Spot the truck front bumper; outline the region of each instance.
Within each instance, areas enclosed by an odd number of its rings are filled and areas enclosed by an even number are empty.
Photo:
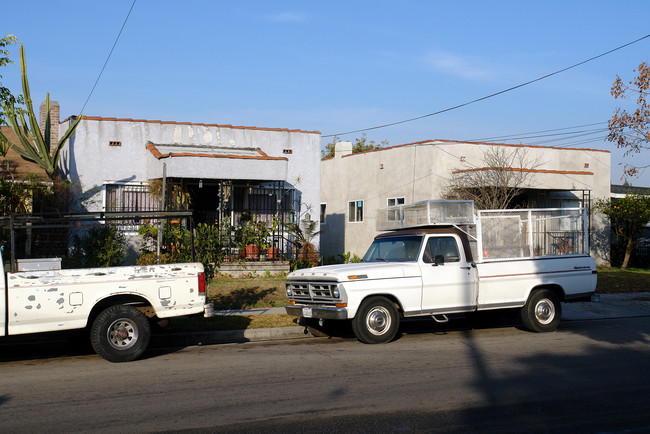
[[[327,307],[321,306],[299,305],[287,305],[285,308],[289,315],[307,318],[332,319],[337,320],[344,320],[348,318],[347,308]]]

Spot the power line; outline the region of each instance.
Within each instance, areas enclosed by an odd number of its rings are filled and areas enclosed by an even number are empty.
[[[628,46],[634,44],[650,37],[650,33],[640,38],[610,50],[570,66],[526,82],[474,100],[431,113],[424,115],[400,121],[380,125],[372,127],[339,133],[321,136],[324,138],[339,136],[378,129],[389,127],[429,117],[451,111],[460,108],[488,99],[514,90],[542,80],[582,65],[589,62],[612,53]]]
[[[468,141],[473,142],[488,142],[493,141],[506,140],[510,138],[513,140],[517,140],[523,138],[527,138],[526,136],[533,134],[537,134],[548,133],[558,131],[572,130],[577,128],[581,128],[598,125],[607,124],[607,121],[603,122],[599,122],[569,127],[559,128],[544,130],[522,133],[500,136],[484,138],[474,139]],[[565,134],[572,134],[570,132]]]
[[[112,54],[123,31],[137,0],[133,0],[133,2],[126,17],[118,34],[111,49],[103,66],[89,94],[79,114],[83,114],[84,110],[92,95],[103,73]]]

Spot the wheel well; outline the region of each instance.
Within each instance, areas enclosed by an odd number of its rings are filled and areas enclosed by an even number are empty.
[[[544,289],[549,290],[557,295],[557,297],[562,301],[566,300],[565,299],[565,293],[562,287],[558,284],[548,284],[544,285],[541,285],[534,287],[531,291],[529,295],[538,290],[540,290]]]
[[[363,299],[359,305],[360,305],[366,300],[373,297],[383,297],[387,299],[393,303],[397,309],[400,315],[403,315],[403,309],[399,301],[394,295],[390,294],[373,294],[367,296]]]
[[[107,308],[116,305],[132,305],[138,307],[151,307],[151,303],[143,297],[136,295],[125,294],[121,295],[116,295],[100,300],[92,309],[88,319],[87,326],[90,327],[98,315]],[[142,312],[149,317],[152,316],[144,312]]]

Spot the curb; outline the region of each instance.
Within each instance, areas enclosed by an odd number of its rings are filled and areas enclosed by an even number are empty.
[[[150,347],[155,348],[165,347],[190,346],[210,345],[214,344],[237,343],[304,338],[312,338],[313,336],[305,332],[305,328],[300,326],[265,328],[239,330],[211,331],[164,334],[156,334],[151,336]]]

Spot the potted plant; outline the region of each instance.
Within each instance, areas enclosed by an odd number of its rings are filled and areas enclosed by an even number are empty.
[[[256,243],[257,239],[256,232],[256,225],[250,221],[246,221],[242,227],[242,242],[244,254],[246,259],[255,259],[259,257],[259,248]]]
[[[259,221],[254,224],[254,229],[255,244],[259,252],[264,251],[268,246],[268,238],[270,233],[266,224],[264,221]]]
[[[297,260],[307,267],[310,267],[318,265],[318,253],[311,240],[322,231],[316,229],[318,225],[318,221],[304,219],[296,223],[288,223],[287,228],[289,233],[293,238],[292,244],[293,243],[297,250]]]
[[[279,227],[279,220],[277,216],[273,216],[271,227],[270,231],[273,239],[278,231]],[[278,248],[273,246],[271,246],[267,248],[267,255],[268,259],[274,259],[278,257]]]

